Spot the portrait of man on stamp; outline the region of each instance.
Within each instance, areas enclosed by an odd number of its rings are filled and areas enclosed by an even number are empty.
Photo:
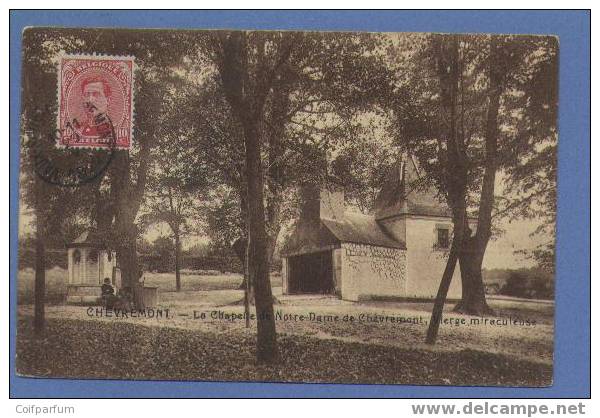
[[[107,112],[110,98],[110,87],[104,78],[94,76],[87,79],[82,82],[82,90],[83,104],[88,118],[82,123],[74,119],[73,124],[75,128],[82,137],[88,137],[100,139],[106,138],[111,134],[113,127]]]

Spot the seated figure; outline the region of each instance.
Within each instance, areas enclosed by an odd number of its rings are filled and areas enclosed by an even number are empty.
[[[104,307],[108,309],[112,309],[116,298],[114,288],[111,284],[109,278],[105,278],[102,286],[101,287],[101,296],[103,303]]]

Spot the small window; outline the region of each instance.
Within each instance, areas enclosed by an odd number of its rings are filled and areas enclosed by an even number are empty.
[[[437,246],[438,248],[442,248],[444,249],[449,248],[449,229],[443,228],[438,228],[437,231]]]

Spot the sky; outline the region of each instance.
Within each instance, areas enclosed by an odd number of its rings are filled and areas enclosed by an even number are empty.
[[[535,230],[536,224],[530,221],[518,220],[511,223],[506,222],[501,225],[505,232],[503,235],[490,241],[487,248],[483,263],[483,267],[488,269],[499,268],[509,268],[532,267],[536,264],[532,260],[526,259],[519,255],[514,254],[514,250],[529,249],[533,248],[543,241],[538,237],[534,239],[528,235]]]

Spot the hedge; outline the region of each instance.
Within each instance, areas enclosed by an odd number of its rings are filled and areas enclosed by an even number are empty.
[[[239,259],[234,256],[195,256],[183,255],[181,263],[181,269],[196,270],[214,270],[224,272],[243,273],[243,267]],[[144,271],[153,272],[170,272],[174,271],[174,257],[166,257],[155,254],[140,254],[139,257],[141,266]],[[46,268],[50,269],[54,267],[67,268],[67,253],[66,249],[46,249],[45,255],[46,261]],[[19,269],[31,268],[35,268],[35,249],[21,247],[19,250]],[[271,271],[279,271],[281,268],[281,260],[272,262]]]

